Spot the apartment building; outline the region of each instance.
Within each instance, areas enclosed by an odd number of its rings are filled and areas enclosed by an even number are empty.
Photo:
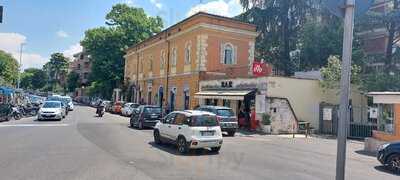
[[[198,104],[198,100],[193,98],[195,93],[199,91],[199,81],[203,80],[224,78],[247,77],[252,75],[252,65],[254,58],[254,53],[255,39],[258,34],[255,25],[242,22],[235,19],[200,12],[170,27],[142,42],[131,47],[126,51],[125,60],[125,67],[124,78],[127,89],[126,100],[148,104],[156,104],[172,110],[179,110],[192,108]]]
[[[79,74],[79,88],[76,89],[74,95],[77,96],[85,96],[86,94],[84,90],[85,87],[90,85],[89,78],[89,76],[91,72],[91,63],[90,56],[84,51],[74,54],[74,59],[70,64],[69,68],[69,72],[74,72],[78,74]]]

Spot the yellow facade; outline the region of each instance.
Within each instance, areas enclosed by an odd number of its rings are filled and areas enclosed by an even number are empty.
[[[194,98],[194,93],[198,92],[199,86],[199,80],[204,79],[211,78],[215,75],[224,75],[229,68],[235,68],[242,69],[235,74],[237,76],[248,76],[251,65],[254,58],[254,43],[257,35],[255,26],[229,18],[212,15],[204,13],[198,13],[169,28],[145,41],[138,44],[128,49],[125,56],[125,83],[130,87],[128,91],[132,95],[126,100],[148,104],[161,104],[165,107],[170,107],[174,110],[190,109],[197,105],[198,101]],[[232,58],[234,61],[230,64],[225,64],[221,61],[223,50],[221,49],[224,44],[229,44],[232,50]]]

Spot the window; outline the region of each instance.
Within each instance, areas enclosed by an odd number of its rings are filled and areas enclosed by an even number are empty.
[[[230,100],[225,100],[224,98],[223,102],[223,106],[228,107],[230,107]]]
[[[386,133],[390,133],[390,134],[394,133],[394,109],[393,104],[379,104],[378,107],[379,116],[378,117],[378,130]]]
[[[177,62],[177,49],[175,48],[173,48],[172,53],[172,66],[175,67]]]
[[[187,44],[186,42],[185,49],[185,64],[190,64],[191,60],[191,44],[189,41]]]
[[[233,61],[233,46],[230,44],[225,44],[224,48],[223,55],[224,64],[234,64]]]
[[[180,125],[184,124],[184,123],[186,120],[186,116],[183,114],[177,114],[175,119],[175,123],[174,124]]]
[[[88,73],[84,73],[83,76],[84,79],[87,79],[88,77]]]
[[[169,115],[165,117],[165,119],[164,123],[169,124],[174,123],[175,115],[177,114],[174,113],[173,113],[169,114]]]
[[[81,64],[78,64],[78,65],[77,69],[80,70],[81,68]]]
[[[165,51],[163,50],[161,51],[160,60],[160,69],[164,69],[165,61]]]
[[[89,62],[85,62],[84,65],[85,68],[89,68]]]

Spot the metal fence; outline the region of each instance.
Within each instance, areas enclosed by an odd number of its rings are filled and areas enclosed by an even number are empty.
[[[367,137],[372,137],[372,130],[377,130],[377,119],[370,118],[369,111],[369,107],[365,106],[351,106],[350,121],[348,127],[348,137],[350,138],[363,139]],[[337,135],[337,127],[339,118],[338,113],[339,106],[330,104],[320,104],[320,133],[325,134]],[[331,120],[326,120],[326,117],[324,117],[324,109],[331,109]]]

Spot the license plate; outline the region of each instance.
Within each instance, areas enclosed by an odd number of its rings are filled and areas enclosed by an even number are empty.
[[[202,131],[201,134],[203,136],[213,136],[214,135],[214,131]]]
[[[157,118],[159,117],[156,115],[152,115],[151,118],[154,118],[152,119]]]

